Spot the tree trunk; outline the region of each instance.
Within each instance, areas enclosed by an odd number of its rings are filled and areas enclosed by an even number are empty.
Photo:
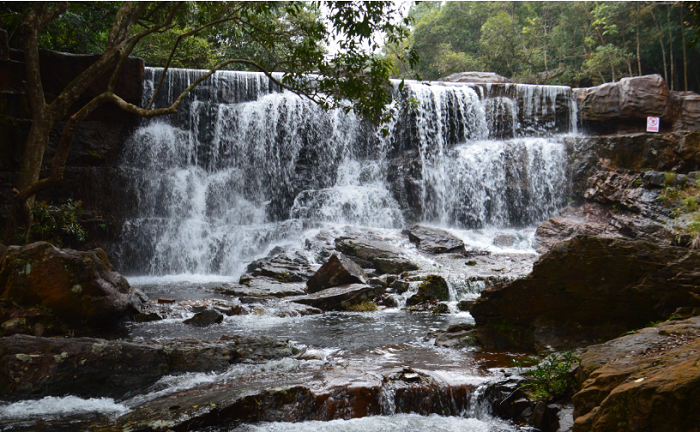
[[[668,77],[668,73],[666,61],[666,57],[665,46],[664,47],[662,32],[657,21],[653,11],[650,11],[652,17],[654,22],[657,29],[657,32],[659,36],[659,43],[661,48],[663,60],[664,74],[664,78],[667,83],[669,82]]]
[[[680,23],[682,39],[683,53],[683,58],[684,80],[684,91],[688,91],[687,63],[686,42],[685,35],[684,20],[683,5],[684,4],[680,3]]]
[[[671,8],[667,4],[667,24],[669,35],[669,43],[670,47],[669,51],[670,71],[671,78],[670,83],[670,89],[672,92],[675,88],[675,82],[676,78],[675,73],[675,67],[674,63],[673,50],[672,37],[670,16],[671,14]]]

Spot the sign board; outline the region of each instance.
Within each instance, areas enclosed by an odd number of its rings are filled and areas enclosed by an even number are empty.
[[[659,132],[660,121],[660,117],[647,117],[647,132]]]

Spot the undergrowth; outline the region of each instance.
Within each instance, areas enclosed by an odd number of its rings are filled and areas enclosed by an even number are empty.
[[[88,234],[79,222],[79,219],[82,214],[82,202],[69,199],[67,203],[59,206],[49,204],[43,201],[37,201],[32,208],[32,213],[33,217],[29,235],[27,240],[32,241],[43,240],[60,247],[67,243],[85,243]]]
[[[518,369],[527,379],[525,386],[526,391],[532,400],[545,400],[566,394],[574,387],[575,383],[571,373],[572,368],[580,361],[573,351],[566,351],[558,355],[553,353],[541,360],[534,358],[530,358],[523,361],[513,360]],[[525,370],[525,365],[531,365],[531,368]]]
[[[348,307],[347,309],[348,311],[361,312],[366,312],[377,311],[378,309],[377,305],[373,302],[371,300],[367,300],[365,301]]]
[[[679,240],[683,237],[687,237],[687,242],[690,248],[695,249],[700,248],[700,178],[696,181],[680,186],[671,186],[675,179],[675,173],[666,173],[664,188],[657,199],[665,206],[671,209],[671,217],[675,218],[676,222],[677,238]]]

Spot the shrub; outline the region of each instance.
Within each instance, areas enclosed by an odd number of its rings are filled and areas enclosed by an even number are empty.
[[[30,234],[27,240],[31,241],[44,240],[61,248],[65,242],[72,242],[85,243],[87,235],[86,232],[78,220],[83,213],[81,201],[74,201],[69,199],[67,203],[60,206],[51,205],[43,201],[39,201],[35,203],[32,209],[33,218],[30,230]]]
[[[562,395],[568,392],[576,384],[571,374],[572,367],[578,363],[578,358],[573,351],[566,351],[559,355],[555,354],[550,355],[540,361],[537,361],[533,367],[523,372],[523,362],[518,361],[514,361],[521,373],[528,378],[528,382],[525,384],[528,392],[533,400],[543,400]]]

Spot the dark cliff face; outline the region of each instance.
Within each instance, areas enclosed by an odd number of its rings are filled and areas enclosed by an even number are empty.
[[[60,204],[70,199],[83,201],[84,219],[97,221],[85,223],[92,245],[102,243],[118,225],[120,210],[110,198],[115,187],[113,174],[123,143],[138,124],[139,118],[110,104],[101,107],[79,125],[68,157],[64,182],[56,188],[39,195],[37,199]],[[22,51],[8,49],[6,58],[0,60],[0,222],[3,226],[11,200],[11,190],[15,186],[17,173],[24,149],[24,145],[31,125],[31,113],[24,86],[26,74]],[[100,55],[76,55],[43,50],[39,52],[42,82],[47,102],[51,102],[70,82],[98,59]],[[116,94],[131,103],[140,104],[143,91],[144,63],[142,59],[130,58],[125,64],[115,89]],[[67,113],[71,115],[100,93],[106,87],[111,71],[90,86]],[[61,121],[51,132],[44,157],[44,167],[49,167],[65,123]],[[99,228],[102,223],[107,229]]]

